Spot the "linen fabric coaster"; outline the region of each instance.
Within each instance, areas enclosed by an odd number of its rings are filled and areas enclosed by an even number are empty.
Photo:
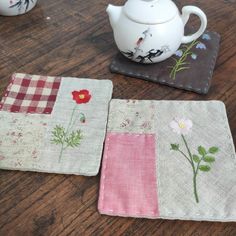
[[[211,85],[212,75],[219,49],[220,37],[218,33],[206,31],[199,39],[189,44],[180,46],[180,47],[172,57],[162,62],[151,64],[143,64],[131,61],[125,57],[120,53],[112,60],[110,67],[110,71],[116,73],[124,75],[171,86],[177,88],[191,91],[202,94],[207,94]],[[169,50],[167,47],[165,50]]]
[[[112,82],[108,80],[99,80],[44,76],[21,74],[14,74],[0,104],[0,121],[1,125],[0,136],[0,168],[4,169],[34,171],[69,174],[94,175],[98,173],[99,169],[106,129],[109,102],[112,94]]]
[[[120,216],[152,218],[217,221],[236,221],[236,165],[235,152],[224,104],[218,101],[160,101],[112,100],[110,106],[108,129],[106,137],[101,176],[98,209],[101,214]]]

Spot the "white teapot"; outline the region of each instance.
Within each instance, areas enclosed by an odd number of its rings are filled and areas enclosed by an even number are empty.
[[[142,63],[154,63],[162,61],[172,56],[182,43],[188,43],[198,38],[205,30],[207,23],[207,19],[202,10],[194,6],[185,6],[182,10],[182,15],[180,14],[176,5],[170,0],[128,0],[124,6],[114,6],[109,4],[107,8],[107,12],[109,16],[110,22],[113,29],[115,41],[121,53],[128,58],[134,61]],[[194,34],[187,36],[184,35],[184,28],[189,18],[190,14],[195,14],[200,18],[201,24],[199,30]]]
[[[37,0],[0,0],[0,15],[7,16],[14,16],[23,14],[31,10],[36,4]]]

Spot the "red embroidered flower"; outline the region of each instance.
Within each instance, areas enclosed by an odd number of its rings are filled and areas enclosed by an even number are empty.
[[[89,91],[84,89],[85,90],[75,91],[72,92],[73,100],[75,100],[77,104],[87,103],[89,102],[91,98],[91,94],[89,94]]]

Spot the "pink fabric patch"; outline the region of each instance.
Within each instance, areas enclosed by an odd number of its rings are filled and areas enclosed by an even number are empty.
[[[155,144],[155,135],[151,134],[129,134],[125,133],[121,134],[117,133],[108,133],[106,137],[100,188],[98,208],[101,213],[112,215],[143,217],[155,218],[159,216],[156,176]]]

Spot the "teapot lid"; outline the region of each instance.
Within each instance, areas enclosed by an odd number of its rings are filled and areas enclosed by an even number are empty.
[[[132,20],[143,24],[155,24],[162,23],[166,22],[170,20],[178,13],[178,9],[174,3],[170,0],[128,0],[125,4],[123,9],[125,14]]]

